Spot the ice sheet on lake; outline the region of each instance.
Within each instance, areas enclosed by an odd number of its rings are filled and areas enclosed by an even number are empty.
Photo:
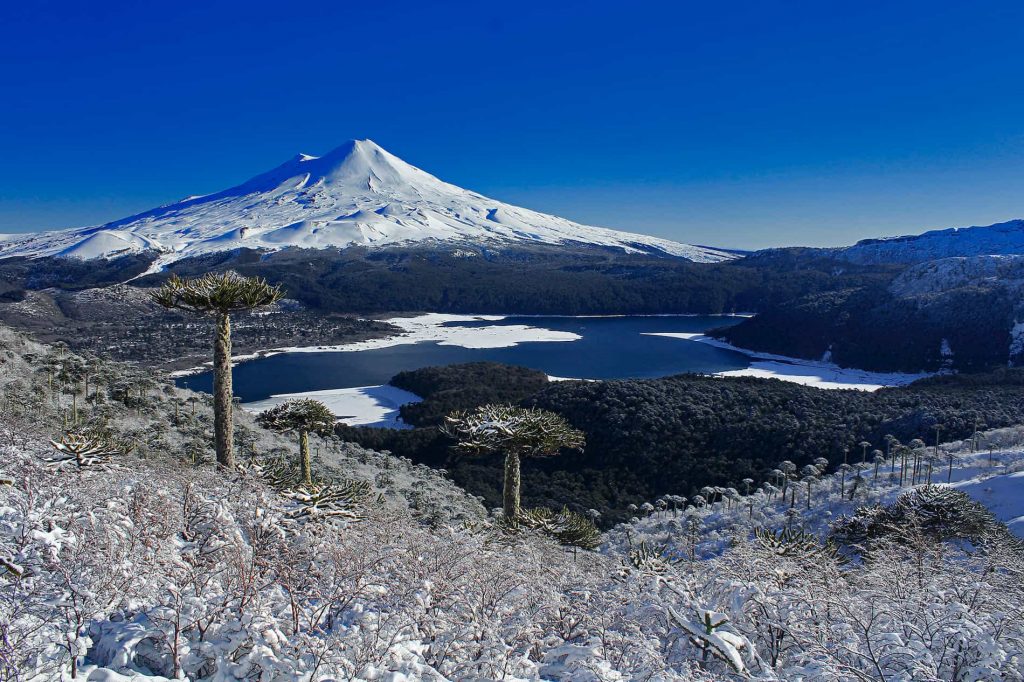
[[[476,349],[509,347],[528,342],[566,342],[580,340],[581,336],[571,332],[555,330],[526,324],[474,326],[448,326],[449,323],[500,322],[507,317],[499,315],[460,315],[430,313],[417,316],[391,318],[384,321],[403,329],[402,334],[334,346],[314,346],[282,348],[283,352],[351,352],[376,349],[408,344],[434,342],[443,345]]]

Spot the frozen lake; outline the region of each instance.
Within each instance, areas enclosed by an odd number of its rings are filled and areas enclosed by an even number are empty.
[[[657,377],[686,372],[713,373],[748,368],[750,357],[736,351],[684,339],[649,335],[655,333],[699,333],[712,328],[737,323],[740,318],[706,316],[599,317],[589,318],[559,317],[508,317],[500,319],[460,319],[446,322],[439,316],[434,324],[396,339],[352,345],[347,349],[318,352],[315,348],[279,354],[239,364],[234,369],[234,392],[244,402],[258,401],[279,394],[382,385],[398,372],[430,366],[480,361],[491,361],[529,367],[557,377],[601,379]],[[209,372],[180,379],[178,384],[209,393],[213,380]]]

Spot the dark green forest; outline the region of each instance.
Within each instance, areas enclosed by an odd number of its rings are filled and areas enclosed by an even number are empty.
[[[759,311],[807,293],[888,281],[900,268],[848,266],[840,271],[827,259],[766,256],[717,264],[694,263],[679,259],[582,246],[575,250],[541,247],[494,250],[469,246],[457,253],[444,249],[376,249],[314,250],[292,249],[265,255],[246,250],[180,261],[169,270],[185,277],[212,270],[233,269],[247,276],[260,275],[282,287],[310,307],[337,312],[376,313],[395,311],[429,311],[459,313],[530,314],[559,314],[724,313],[736,311]],[[162,274],[139,279],[139,284],[152,284],[167,276]]]
[[[744,477],[762,482],[781,460],[791,460],[799,466],[825,456],[834,465],[861,460],[861,440],[883,450],[888,433],[905,443],[917,437],[933,444],[938,423],[943,441],[969,437],[980,424],[995,428],[1024,422],[1024,370],[1006,370],[984,375],[942,376],[872,393],[857,391],[827,391],[776,380],[683,375],[660,379],[593,382],[547,382],[543,374],[490,362],[404,372],[395,381],[425,398],[424,402],[403,409],[403,416],[418,428],[401,430],[338,426],[337,435],[375,449],[385,449],[427,465],[447,469],[454,481],[493,506],[500,505],[500,459],[457,457],[435,426],[446,412],[492,402],[517,402],[558,412],[587,434],[586,451],[524,463],[523,496],[525,505],[601,510],[605,524],[628,517],[628,504],[639,504],[665,494],[694,495],[704,486],[732,486],[742,490]]]
[[[765,352],[816,359],[828,352],[832,361],[843,366],[883,371],[935,371],[946,367],[964,372],[984,371],[1007,364],[1010,359],[1010,333],[1020,301],[1008,291],[999,288],[967,287],[925,301],[894,296],[886,287],[875,284],[809,294],[780,305],[768,306],[756,316],[737,325],[711,332],[737,346]],[[942,357],[944,339],[953,353],[952,357]]]

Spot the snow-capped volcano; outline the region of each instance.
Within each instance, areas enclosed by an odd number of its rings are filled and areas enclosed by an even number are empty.
[[[292,247],[315,248],[361,246],[411,245],[424,242],[505,245],[528,243],[570,246],[576,244],[608,246],[628,251],[666,254],[700,262],[716,262],[736,257],[734,253],[609,229],[581,225],[565,219],[506,204],[444,182],[394,156],[368,139],[347,143],[321,157],[300,154],[281,165],[242,184],[214,194],[191,198],[97,227],[80,228],[27,235],[0,242],[0,258],[16,256],[42,257],[105,258],[146,251],[161,253],[152,270],[184,258],[245,247],[269,251]]]

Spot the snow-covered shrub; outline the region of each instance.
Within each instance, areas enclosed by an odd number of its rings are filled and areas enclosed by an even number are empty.
[[[937,540],[967,540],[980,544],[999,542],[1024,550],[1024,543],[1010,534],[1004,525],[999,523],[988,509],[962,492],[945,486],[928,485],[902,493],[890,506],[875,505],[858,509],[853,515],[839,519],[833,526],[832,537],[843,545],[865,549],[882,540],[894,540],[908,534],[923,533]]]
[[[526,528],[539,531],[551,537],[563,545],[589,550],[596,549],[600,544],[600,533],[591,519],[571,511],[565,506],[561,511],[556,512],[546,508],[537,508],[525,510],[520,517],[519,523]]]

